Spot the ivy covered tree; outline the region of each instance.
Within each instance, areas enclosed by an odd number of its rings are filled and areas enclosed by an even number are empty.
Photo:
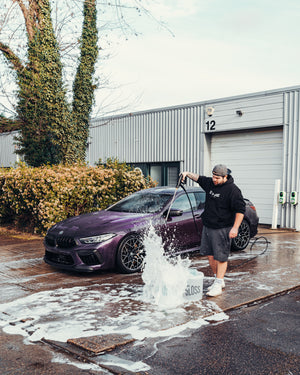
[[[80,43],[80,56],[73,87],[73,101],[71,105],[67,102],[67,94],[63,80],[63,70],[58,43],[55,36],[51,16],[50,0],[12,0],[18,4],[24,17],[27,37],[27,54],[25,63],[7,44],[0,42],[0,50],[15,73],[18,86],[17,101],[17,114],[20,125],[20,134],[17,140],[19,144],[19,153],[23,155],[26,162],[32,166],[39,166],[45,164],[57,164],[61,162],[73,162],[84,161],[88,135],[88,122],[92,107],[95,87],[93,81],[94,67],[98,56],[96,17],[96,0],[83,0],[83,25]]]
[[[1,131],[0,132],[9,132],[20,129],[21,125],[19,121],[7,118],[2,114],[0,114],[0,127]]]
[[[68,158],[73,158],[73,155],[76,155],[76,159],[84,160],[86,151],[89,127],[89,118],[92,108],[94,97],[94,91],[96,87],[93,81],[93,77],[95,70],[95,65],[98,53],[97,44],[97,34],[96,17],[95,0],[92,0],[93,6],[86,0],[84,4],[84,17],[82,33],[82,38],[80,42],[80,52],[81,50],[80,60],[74,82],[73,89],[72,118],[72,136],[73,144],[72,151],[68,153]]]

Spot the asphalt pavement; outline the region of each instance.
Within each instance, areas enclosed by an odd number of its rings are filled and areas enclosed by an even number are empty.
[[[120,275],[113,271],[86,275],[61,271],[51,268],[43,262],[43,245],[40,237],[0,230],[0,281],[1,285],[0,320],[0,373],[4,375],[13,374],[142,374],[161,375],[234,374],[279,374],[292,375],[300,373],[300,332],[299,327],[300,281],[300,234],[292,231],[274,230],[260,227],[257,241],[242,252],[231,254],[224,293],[216,298],[208,298],[203,294],[203,300],[172,312],[156,310],[139,299],[143,283],[140,275]],[[204,293],[212,279],[206,258],[195,255],[191,257],[191,266],[205,274]],[[78,321],[83,328],[81,336],[70,326],[67,317],[69,309],[73,325]],[[95,307],[98,313],[93,315],[93,310],[86,310],[90,306]],[[91,325],[96,335],[91,335],[87,321]],[[133,339],[123,336],[124,332],[132,333]],[[148,333],[143,336],[143,330]]]
[[[299,324],[300,290],[296,290],[262,303],[230,311],[228,321],[220,323],[212,323],[197,330],[190,336],[185,338],[175,338],[159,345],[157,352],[147,362],[151,367],[150,373],[154,375],[181,375],[185,374],[194,375],[202,374],[217,375],[224,374],[228,375],[269,374],[299,375],[300,363],[300,328]]]

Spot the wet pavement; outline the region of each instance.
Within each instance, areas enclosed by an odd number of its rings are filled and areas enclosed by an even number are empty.
[[[260,228],[257,241],[244,251],[231,254],[224,293],[216,298],[207,298],[166,311],[143,301],[142,297],[143,283],[140,275],[123,275],[112,272],[89,274],[78,274],[55,270],[43,262],[43,248],[42,239],[38,237],[19,236],[13,237],[9,234],[0,232],[0,279],[1,287],[0,310],[0,374],[106,374],[206,374],[296,374],[299,367],[299,314],[300,256],[300,233]],[[191,257],[191,267],[204,273],[204,293],[212,279],[206,258],[196,255]],[[114,343],[108,351],[98,346],[105,339]],[[119,335],[119,346],[115,336]],[[98,351],[89,350],[91,346]]]
[[[299,374],[300,364],[300,335],[299,320],[300,290],[299,289],[283,296],[275,298],[268,302],[250,307],[230,311],[228,320],[219,324],[210,324],[194,331],[192,335],[184,339],[180,338],[174,338],[165,343],[159,344],[157,352],[146,361],[151,367],[150,374],[163,375],[197,375],[201,374],[216,375],[224,374],[229,375],[250,375],[254,374],[265,375],[279,374],[284,375],[294,375]]]

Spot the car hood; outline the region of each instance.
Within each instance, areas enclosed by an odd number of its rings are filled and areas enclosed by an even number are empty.
[[[97,211],[97,212],[76,216],[65,220],[54,225],[48,232],[48,234],[77,237],[85,237],[102,234],[103,233],[125,233],[129,231],[139,230],[142,226],[149,225],[152,218],[153,218],[153,214],[142,214],[107,211]]]

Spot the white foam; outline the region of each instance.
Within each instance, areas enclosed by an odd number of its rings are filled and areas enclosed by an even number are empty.
[[[145,285],[135,284],[119,283],[114,280],[110,283],[68,288],[60,288],[55,290],[38,292],[10,302],[0,304],[0,325],[5,333],[24,335],[24,343],[30,344],[44,338],[50,340],[65,342],[71,338],[95,336],[101,336],[111,334],[129,335],[136,340],[142,340],[150,338],[155,349],[156,343],[167,340],[172,337],[182,337],[190,335],[191,331],[209,323],[202,317],[222,311],[215,303],[207,300],[191,301],[185,301],[184,296],[187,281],[191,276],[190,261],[186,259],[174,258],[171,262],[161,254],[163,250],[161,240],[152,229],[145,241],[148,255],[152,251],[152,257],[146,257],[146,265],[142,275]],[[139,363],[134,367],[127,367],[135,370],[142,371],[144,363]]]
[[[212,321],[217,322],[224,321],[230,318],[229,317],[229,316],[223,312],[221,312],[216,314],[215,314],[205,318],[206,321]]]
[[[144,245],[146,253],[144,269],[143,268],[142,278],[144,282],[143,295],[144,301],[154,303],[162,309],[167,309],[182,305],[185,301],[184,294],[187,286],[187,282],[191,275],[189,268],[191,261],[188,259],[182,259],[179,257],[174,257],[171,259],[165,255],[161,237],[156,233],[154,227],[151,225],[147,234],[144,239]]]
[[[101,372],[101,374],[111,374],[111,372],[104,369],[95,364],[91,363],[87,363],[71,361],[71,360],[60,354],[54,354],[52,360],[53,363],[57,363],[64,364],[72,365],[83,370],[91,370],[99,372]]]
[[[18,260],[9,261],[3,262],[0,264],[0,270],[3,271],[8,268],[11,269],[18,269],[22,267],[34,266],[38,264],[43,264],[43,258],[41,257],[39,258],[29,258],[31,259],[22,258]]]
[[[129,335],[138,343],[145,339],[149,338],[153,344],[153,351],[157,347],[157,343],[168,340],[173,337],[182,337],[189,336],[196,329],[208,324],[207,318],[202,317],[222,311],[214,302],[206,300],[185,304],[181,306],[163,310],[156,305],[144,302],[142,297],[144,288],[140,285],[123,283],[121,284],[110,284],[100,285],[94,284],[88,287],[61,288],[53,291],[43,291],[0,305],[0,326],[6,333],[23,335],[25,344],[30,344],[44,338],[50,340],[65,342],[70,338],[74,338],[94,336],[102,336],[110,334]],[[137,363],[138,369],[144,368],[142,363]]]
[[[143,371],[147,371],[151,369],[148,365],[141,361],[135,362],[130,361],[108,354],[106,354],[106,355],[102,357],[101,363],[107,365],[107,366],[112,365],[112,366],[117,365],[127,369],[128,370],[135,373],[138,372]]]
[[[193,302],[193,310],[184,308],[190,304],[166,310],[159,309],[156,305],[149,304],[142,301],[142,286],[138,285],[130,286],[126,284],[110,285],[99,285],[95,284],[89,287],[62,288],[51,291],[43,291],[0,305],[0,325],[6,333],[23,335],[30,342],[39,341],[42,337],[63,342],[70,338],[84,337],[109,334],[129,334],[134,338],[138,340],[148,337],[156,337],[177,334],[185,329],[199,327],[204,323],[202,316],[221,311],[217,305],[209,301],[201,302]],[[109,288],[114,289],[115,293],[110,293]],[[131,292],[134,286],[135,293]]]

